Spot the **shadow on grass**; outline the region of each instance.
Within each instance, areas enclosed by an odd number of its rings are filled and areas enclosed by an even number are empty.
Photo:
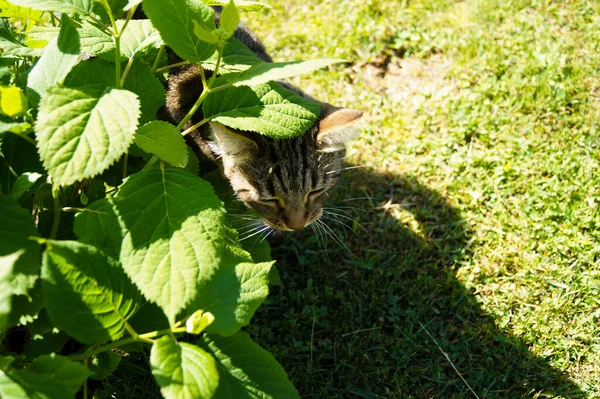
[[[354,170],[347,173],[330,202],[338,204],[336,212],[356,220],[366,229],[355,228],[355,233],[332,221],[327,222],[354,254],[350,255],[330,238],[325,244],[307,229],[304,233],[284,236],[281,242],[273,244],[273,257],[278,260],[283,287],[273,289],[268,303],[260,309],[248,330],[255,340],[273,353],[287,371],[302,397],[339,398],[464,398],[475,397],[474,392],[481,398],[513,398],[546,397],[585,398],[586,394],[564,374],[552,368],[545,359],[533,355],[523,341],[498,327],[494,319],[483,311],[474,294],[461,283],[455,275],[461,264],[471,257],[471,238],[465,222],[454,208],[438,193],[422,185],[413,177],[375,174],[371,172]],[[344,201],[355,197],[369,197],[377,200]]]

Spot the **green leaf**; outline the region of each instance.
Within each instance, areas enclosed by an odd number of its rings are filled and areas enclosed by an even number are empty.
[[[219,376],[215,359],[199,347],[186,343],[179,343],[169,336],[163,336],[154,343],[151,350],[150,361],[153,376],[161,388],[161,392],[166,399],[179,399],[184,398],[197,399],[212,398],[218,386]]]
[[[80,342],[90,344],[94,342],[102,343],[121,338],[125,331],[126,320],[132,316],[139,306],[141,299],[139,292],[124,273],[119,263],[94,247],[74,241],[49,241],[44,255],[42,271],[42,283],[45,305],[50,318],[56,327],[65,331]]]
[[[257,344],[244,332],[240,332],[227,338],[214,335],[205,335],[196,343],[217,358],[219,374],[219,386],[214,398],[218,399],[273,398],[282,398],[291,399],[301,397],[287,377],[286,373],[272,355]]]
[[[218,72],[219,75],[244,71],[250,68],[251,66],[263,63],[265,62],[259,58],[244,44],[236,38],[232,38],[227,41],[224,47],[220,66]],[[210,58],[202,62],[202,67],[209,70],[214,71],[217,60],[217,51]]]
[[[135,143],[145,151],[155,155],[161,159],[173,165],[181,168],[185,167],[188,161],[188,151],[185,142],[178,129],[173,125],[167,122],[157,121],[153,121],[139,128],[135,137]]]
[[[35,172],[26,172],[17,178],[11,190],[10,195],[14,198],[18,200],[22,195],[36,183],[43,175]]]
[[[118,260],[123,234],[116,214],[110,198],[105,198],[93,203],[82,212],[76,214],[74,224],[74,231],[82,243],[90,244],[103,251],[108,255]]]
[[[71,395],[75,395],[79,390],[84,382],[92,373],[82,365],[71,361],[65,357],[52,354],[50,355],[43,355],[34,360],[27,368],[28,371],[49,376],[54,380],[60,383],[67,388]]]
[[[220,16],[220,26],[228,32],[230,36],[235,32],[239,23],[240,19],[239,13],[237,8],[233,0],[230,0],[227,4],[223,9]]]
[[[218,39],[214,33],[215,31],[214,30],[210,30],[205,28],[197,22],[198,21],[193,20],[194,29],[193,31],[196,37],[203,41],[207,43],[214,44],[218,43]]]
[[[235,0],[235,3],[238,9],[245,11],[258,11],[264,8],[271,8],[271,6],[267,4],[255,1],[243,0]],[[202,0],[206,5],[211,6],[224,6],[228,4],[230,0]]]
[[[233,75],[228,75],[220,78],[216,85],[220,85],[226,83],[230,83],[236,86],[254,86],[273,81],[281,80],[313,72],[326,66],[346,61],[339,59],[317,59],[319,60],[300,61],[273,63],[261,63],[253,66],[247,70],[239,74]]]
[[[80,46],[78,33],[74,24],[65,13],[61,18],[61,28],[58,38],[53,40],[45,47],[42,55],[34,67],[29,74],[27,82],[28,96],[31,101],[33,106],[37,106],[41,97],[50,86],[61,83],[74,66],[79,62]]]
[[[41,101],[38,122],[36,127],[40,157],[54,182],[59,185],[68,185],[80,180],[92,177],[104,171],[124,154],[133,140],[138,123],[140,104],[137,96],[130,91],[95,85],[76,88],[51,86]]]
[[[8,56],[23,57],[39,57],[42,53],[43,49],[39,48],[29,48],[16,39],[13,34],[10,25],[6,19],[0,19],[0,48],[4,57]]]
[[[34,359],[39,356],[45,354],[57,353],[62,350],[67,342],[72,339],[65,333],[56,329],[52,329],[54,330],[43,334],[32,334],[32,338],[26,345],[24,352],[25,355],[28,360]]]
[[[96,379],[104,379],[111,375],[115,371],[119,364],[122,356],[112,351],[105,351],[93,356],[89,365],[89,370],[93,373],[91,378]]]
[[[0,397],[4,399],[27,399],[29,398],[26,391],[16,382],[7,375],[4,370],[0,370]]]
[[[109,33],[86,21],[84,21],[78,29],[78,33],[80,38],[81,53],[97,55],[107,53],[115,48],[113,40]]]
[[[9,317],[11,313],[13,305],[12,300],[12,296],[11,282],[14,266],[25,251],[20,249],[19,251],[6,255],[0,256],[0,328],[4,331],[5,326],[9,325]]]
[[[13,120],[5,116],[0,115],[0,134],[7,132],[14,133],[18,135],[28,131],[31,127],[30,123]]]
[[[40,245],[28,238],[32,236],[38,236],[31,214],[19,206],[14,198],[0,195],[0,257],[2,257],[2,274],[0,278],[2,297],[0,304],[0,329],[5,329],[3,328],[26,311],[21,306],[17,307],[17,298],[31,302],[31,291],[35,288],[40,268]]]
[[[207,59],[214,53],[216,47],[201,40],[194,33],[194,21],[208,31],[215,31],[215,12],[198,0],[143,0],[143,11],[148,15],[153,25],[157,28],[166,44],[181,58],[194,63]],[[169,13],[164,10],[171,10]]]
[[[20,370],[16,370],[8,366],[7,362],[0,367],[0,397],[8,399],[63,399],[74,398],[73,390],[76,384],[81,385],[79,381],[83,381],[89,372],[81,366],[71,362],[68,359],[53,355],[55,356],[43,356],[40,361],[35,361],[27,368]]]
[[[235,129],[251,131],[279,139],[297,137],[306,132],[318,119],[321,107],[318,103],[306,99],[274,82],[253,87],[234,87],[220,91],[210,95],[203,104],[203,113],[205,117]]]
[[[9,2],[15,5],[32,8],[37,10],[67,13],[90,14],[94,5],[94,0],[9,0]]]
[[[21,90],[21,89],[15,86],[9,86],[7,87],[0,87],[0,111],[1,113],[10,117],[16,117],[24,114],[28,109],[28,104],[27,99]]]
[[[233,261],[239,263],[238,259],[231,260],[230,234],[223,225],[225,211],[220,200],[216,197],[211,186],[200,178],[175,168],[162,170],[154,168],[144,170],[127,178],[114,198],[117,213],[126,230],[122,245],[120,258],[125,270],[149,301],[156,303],[161,307],[172,325],[180,311],[197,295],[198,289],[209,281],[219,267]]]
[[[268,295],[268,284],[270,270],[274,262],[265,263],[240,263],[236,265],[230,265],[222,266],[208,285],[201,289],[198,295],[198,299],[193,302],[190,308],[197,309],[202,309],[213,314],[215,318],[214,322],[205,330],[210,333],[217,333],[225,336],[233,334],[243,327],[247,325],[257,309]]]
[[[127,58],[132,58],[139,54],[144,55],[159,47],[164,44],[158,31],[155,29],[150,20],[130,20],[121,37],[121,54]],[[81,41],[81,50],[86,53],[99,55],[111,54],[105,58],[110,61],[114,61],[114,42],[111,36],[105,31],[85,21],[79,30]],[[124,23],[123,20],[116,21],[117,27],[121,30]]]
[[[38,23],[44,23],[41,18],[43,13],[39,11],[24,7],[20,7],[9,3],[5,0],[0,0],[0,17],[6,18],[10,17],[22,19],[29,19],[34,21]]]
[[[158,48],[164,44],[159,33],[149,20],[130,20],[121,38],[121,53],[128,58],[132,58],[139,54],[146,54],[152,50]],[[121,29],[124,21],[117,21],[117,26]]]
[[[123,88],[137,94],[140,102],[141,112],[140,124],[156,119],[156,114],[158,110],[166,101],[166,97],[164,88],[155,75],[151,72],[150,67],[143,62],[136,60],[133,63]],[[65,80],[65,85],[71,87],[84,86],[90,84],[110,86],[114,84],[114,64],[100,59],[94,59],[82,63],[75,67]]]

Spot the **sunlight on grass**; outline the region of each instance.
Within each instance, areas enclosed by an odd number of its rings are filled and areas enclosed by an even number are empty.
[[[463,398],[473,395],[421,327],[423,323],[480,397],[522,398],[527,397],[600,398],[600,246],[598,118],[600,81],[600,8],[594,2],[514,1],[295,1],[271,2],[273,9],[249,21],[277,61],[321,57],[345,57],[349,63],[292,82],[322,100],[363,110],[362,135],[349,149],[349,165],[373,165],[374,171],[350,170],[331,201],[356,222],[347,228],[328,222],[355,255],[349,256],[330,239],[324,244],[310,234],[287,236],[275,249],[284,281],[250,328],[284,365],[303,397],[370,397]],[[342,338],[345,333],[378,328]],[[369,198],[342,203],[348,198]]]

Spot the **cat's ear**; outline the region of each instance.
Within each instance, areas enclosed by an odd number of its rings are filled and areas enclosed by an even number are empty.
[[[213,122],[209,122],[213,136],[213,142],[211,146],[214,152],[220,155],[226,155],[232,157],[237,161],[241,161],[251,157],[258,151],[258,145],[252,140],[240,134],[236,133],[219,123]]]
[[[344,108],[338,108],[328,104],[323,104],[322,113],[322,118],[319,125],[319,131],[317,135],[317,146],[320,152],[333,152],[343,150],[347,142],[357,137],[358,131],[350,126],[359,119],[363,114],[361,111]]]

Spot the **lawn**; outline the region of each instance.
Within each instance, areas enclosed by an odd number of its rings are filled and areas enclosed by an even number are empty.
[[[316,98],[365,111],[360,137],[350,146],[347,163],[350,168],[329,201],[328,231],[287,234],[272,241],[273,255],[278,261],[283,286],[273,288],[267,303],[261,307],[247,331],[282,363],[303,398],[600,398],[600,197],[598,109],[600,88],[600,6],[588,1],[451,1],[347,0],[343,1],[271,0],[272,10],[244,16],[277,61],[335,56],[347,59],[348,64],[292,81]]]

